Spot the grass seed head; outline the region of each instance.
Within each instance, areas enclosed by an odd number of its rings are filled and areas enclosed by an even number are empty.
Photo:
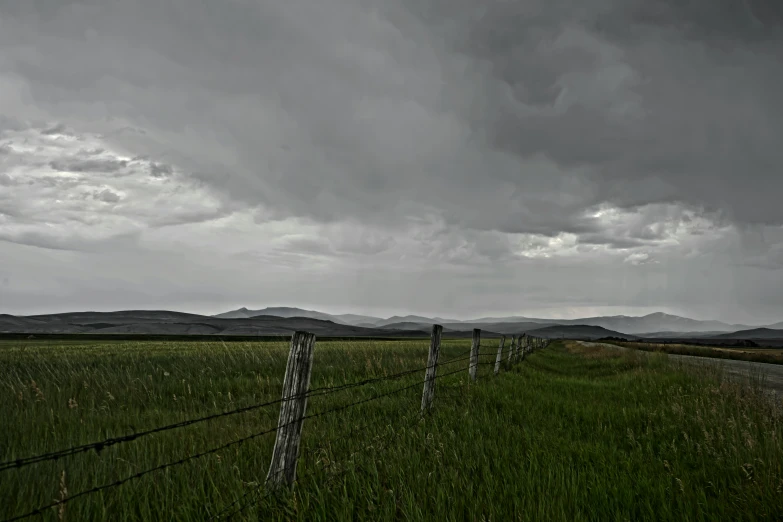
[[[30,386],[36,397],[36,402],[42,401],[46,400],[43,391],[40,389],[35,380],[31,380],[31,384]]]

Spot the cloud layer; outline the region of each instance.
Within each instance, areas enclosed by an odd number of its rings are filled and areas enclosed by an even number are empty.
[[[468,315],[525,310],[569,311],[659,309],[731,319],[775,319],[782,315],[783,221],[783,149],[777,145],[783,135],[783,6],[770,0],[738,2],[620,0],[506,2],[467,0],[373,0],[205,1],[51,2],[41,0],[0,5],[0,253],[9,260],[0,271],[3,311],[19,312],[49,307],[181,307],[218,312],[222,305],[316,304],[342,310],[380,309]],[[62,293],[63,303],[46,299],[46,285],[33,285],[29,257],[49,258],[45,271],[62,275],[50,294]],[[299,281],[311,285],[296,303],[288,296]],[[115,254],[134,262],[116,265]]]

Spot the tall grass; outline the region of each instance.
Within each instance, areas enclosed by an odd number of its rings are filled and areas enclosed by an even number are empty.
[[[653,357],[557,342],[494,379],[491,365],[480,366],[478,383],[467,382],[467,360],[463,372],[437,381],[434,413],[417,423],[421,387],[305,422],[298,485],[291,495],[263,498],[239,514],[240,520],[775,520],[783,518],[783,427],[774,407],[757,390],[726,382],[715,372],[689,373],[669,365],[664,354]],[[278,398],[288,349],[286,343],[100,343],[57,346],[16,341],[0,346],[0,415],[6,428],[0,431],[0,457],[3,461]],[[250,499],[267,474],[273,439],[271,435],[48,511],[45,520],[203,520],[248,493]],[[93,453],[0,474],[0,520],[74,493],[275,426],[278,410],[274,407],[160,434]],[[336,385],[426,365],[428,341],[317,343],[312,387]],[[379,383],[309,400],[310,414],[423,380],[423,372],[398,381]],[[442,359],[466,351],[470,341],[444,341]]]

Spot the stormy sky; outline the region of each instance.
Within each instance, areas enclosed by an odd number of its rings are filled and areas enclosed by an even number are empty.
[[[214,314],[235,307],[300,306],[331,312],[439,314],[456,318],[509,313],[553,317],[663,312],[759,324],[783,320],[783,3],[775,0],[239,0],[0,0],[0,313],[25,314],[80,310],[165,309]]]

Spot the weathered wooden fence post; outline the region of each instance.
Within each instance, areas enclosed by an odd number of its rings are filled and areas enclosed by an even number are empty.
[[[442,325],[432,325],[431,342],[425,375],[424,386],[421,405],[421,414],[423,414],[432,407],[432,403],[434,398],[435,384],[436,374],[441,344],[442,330]]]
[[[495,362],[494,371],[494,375],[498,375],[499,373],[502,360],[502,354],[506,338],[504,334],[500,340],[498,349]]]
[[[519,358],[520,356],[520,361],[524,361],[526,353],[526,343],[528,339],[528,337],[526,333],[520,336],[520,348],[519,352],[520,352]]]
[[[512,335],[511,343],[507,360],[507,364],[509,368],[513,365],[513,356],[517,340],[515,335]]]
[[[522,359],[522,351],[524,334],[518,336],[516,353],[515,358],[516,362],[520,362]]]
[[[478,362],[479,354],[480,343],[480,339],[481,329],[473,329],[472,342],[470,357],[469,376],[472,381],[476,381],[477,375]]]
[[[291,486],[296,481],[296,471],[304,417],[306,412],[307,394],[310,382],[316,336],[312,333],[297,331],[292,336],[283,385],[282,400],[272,459],[266,481],[267,486],[276,487],[283,485]]]

